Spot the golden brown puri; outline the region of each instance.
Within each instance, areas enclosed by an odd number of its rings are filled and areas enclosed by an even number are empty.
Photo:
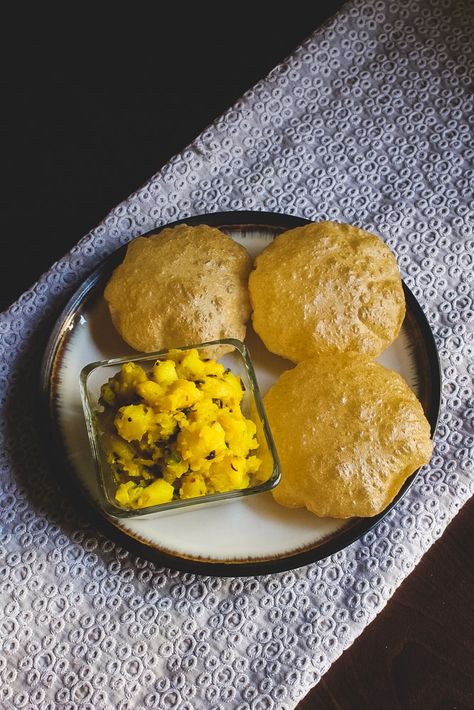
[[[382,511],[394,498],[407,478],[419,467],[429,461],[432,451],[429,423],[417,398],[400,375],[383,367],[366,355],[339,354],[316,357],[302,362],[293,369],[283,373],[264,398],[264,404],[281,463],[282,481],[272,492],[276,501],[288,507],[304,507],[321,517],[347,518],[355,516],[372,516]]]
[[[230,337],[244,340],[250,310],[247,283],[251,262],[249,255],[245,249],[219,230],[205,225],[194,226],[180,225],[163,231],[148,238],[140,237],[130,243],[123,263],[116,268],[104,292],[114,325],[126,342],[136,350],[147,352]]]
[[[249,282],[254,327],[269,350],[293,361],[298,362],[319,353],[355,352],[377,356],[397,337],[405,315],[405,300],[399,271],[394,255],[380,238],[354,226],[330,222],[314,223],[287,231],[278,236],[257,258]]]

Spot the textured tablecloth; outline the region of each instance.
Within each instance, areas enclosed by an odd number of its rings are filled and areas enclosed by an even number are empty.
[[[473,233],[472,96],[469,92],[473,22],[471,1],[351,2],[196,140],[118,207],[0,317],[1,444],[0,449],[0,704],[2,708],[223,708],[292,708],[379,611],[473,491]],[[136,235],[166,222],[203,212],[248,209],[281,211],[310,218],[348,221],[381,234],[396,253],[405,280],[423,306],[436,337],[444,373],[443,402],[434,455],[405,498],[364,538],[326,560],[293,571],[256,578],[221,579],[171,571],[134,557],[97,533],[58,492],[49,472],[34,419],[37,370],[45,338],[67,294],[109,252]]]

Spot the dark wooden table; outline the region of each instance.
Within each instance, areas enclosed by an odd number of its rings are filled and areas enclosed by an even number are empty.
[[[77,18],[80,30],[72,32],[73,18],[58,26],[46,16],[8,27],[2,71],[3,121],[2,256],[0,263],[0,310],[8,306],[114,206],[142,183],[312,32],[342,2],[323,2],[312,8],[292,3],[292,12],[264,17],[243,15],[244,9],[233,8],[236,18],[225,8],[218,20],[200,7],[189,14],[176,11],[168,20],[146,16],[143,8],[102,22],[98,16]],[[473,501],[465,507],[367,630],[343,655],[298,707],[342,710],[392,708],[420,710],[474,708],[474,615],[473,611],[474,507]]]
[[[470,500],[447,528],[443,536],[431,548],[389,601],[386,607],[348,650],[335,662],[316,687],[298,704],[298,710],[379,710],[466,710],[474,708],[474,500]]]

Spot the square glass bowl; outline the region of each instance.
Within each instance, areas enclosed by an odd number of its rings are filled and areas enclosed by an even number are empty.
[[[164,350],[144,355],[129,356],[91,363],[83,368],[80,375],[80,388],[87,429],[99,482],[100,504],[105,512],[116,517],[126,518],[137,517],[153,517],[167,511],[214,503],[270,490],[277,485],[281,477],[279,461],[262,402],[250,356],[244,343],[235,339],[224,339],[215,341],[172,349],[184,352],[195,348],[200,354],[218,361],[240,378],[244,388],[243,398],[240,405],[244,416],[254,421],[256,425],[259,448],[250,452],[261,458],[266,478],[265,482],[257,482],[246,488],[182,499],[178,498],[169,502],[138,509],[122,506],[115,498],[118,482],[101,444],[101,432],[97,415],[103,408],[99,402],[101,387],[120,370],[122,365],[129,362],[139,364],[148,374],[157,360],[167,360],[170,350]]]

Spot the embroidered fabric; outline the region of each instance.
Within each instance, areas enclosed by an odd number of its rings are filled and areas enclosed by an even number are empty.
[[[473,359],[474,187],[471,92],[473,4],[465,0],[413,0],[409,2],[353,0],[186,148],[117,208],[34,285],[0,318],[0,509],[0,706],[7,708],[207,708],[292,708],[390,599],[391,595],[473,492]],[[110,252],[134,236],[175,219],[205,212],[249,209],[287,212],[309,218],[351,222],[382,235],[397,255],[404,279],[424,308],[436,338],[443,369],[443,399],[434,455],[406,496],[372,532],[333,557],[294,571],[255,578],[212,578],[171,571],[135,557],[98,534],[55,489],[34,417],[37,369],[48,332],[66,295]]]

